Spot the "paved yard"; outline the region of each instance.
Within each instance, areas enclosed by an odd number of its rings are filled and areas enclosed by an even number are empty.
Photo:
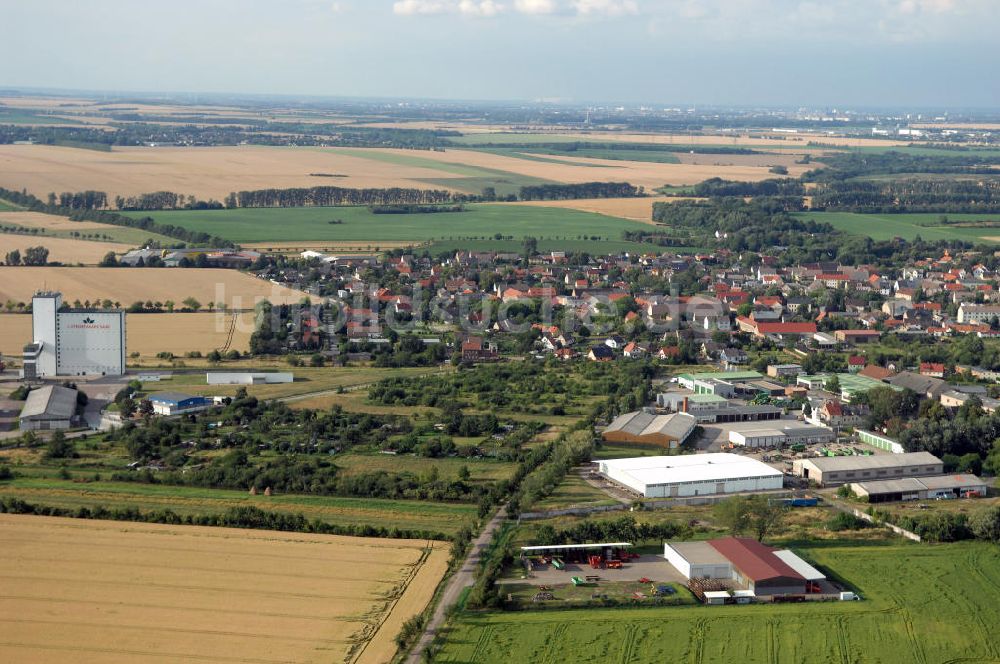
[[[667,583],[671,582],[683,584],[687,581],[674,567],[661,556],[653,555],[644,555],[639,558],[624,564],[622,569],[601,569],[595,570],[586,564],[567,563],[564,570],[558,570],[550,565],[534,564],[531,578],[523,579],[519,577],[503,579],[497,583],[503,584],[560,585],[570,583],[573,576],[583,577],[593,575],[599,576],[601,581],[618,582],[635,582],[642,578],[648,578],[659,583]]]

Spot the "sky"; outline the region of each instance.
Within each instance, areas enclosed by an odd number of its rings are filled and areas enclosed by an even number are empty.
[[[968,108],[1000,108],[1000,0],[0,0],[4,26],[0,47],[0,88],[22,87],[154,92],[237,93],[361,97],[509,100],[676,105],[713,105]]]

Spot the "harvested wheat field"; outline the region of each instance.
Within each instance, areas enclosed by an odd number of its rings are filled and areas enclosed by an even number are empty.
[[[0,256],[4,256],[9,252],[16,249],[23,255],[28,247],[43,246],[49,250],[48,261],[72,264],[79,263],[91,265],[97,264],[109,252],[120,254],[132,249],[131,245],[116,243],[30,235],[12,234],[1,234],[0,239]]]
[[[344,537],[251,530],[83,520],[0,514],[0,542],[5,554],[0,611],[0,661],[24,663],[72,662],[76,664],[187,661],[275,663],[354,662],[365,664],[388,662],[397,650],[393,639],[403,621],[425,608],[445,571],[448,550],[443,545],[426,541]]]
[[[126,349],[129,354],[138,353],[144,358],[151,358],[162,352],[170,352],[179,357],[194,350],[204,354],[217,349],[237,350],[243,352],[249,350],[249,342],[253,327],[253,313],[245,312],[238,315],[235,328],[233,324],[234,314],[208,313],[190,313],[128,314],[126,318]],[[32,327],[31,315],[21,314],[0,314],[0,354],[18,357],[23,346],[31,341]],[[230,340],[230,327],[234,332]]]
[[[0,186],[17,190],[24,188],[43,199],[49,192],[94,190],[105,191],[112,200],[117,195],[132,195],[163,190],[221,200],[232,191],[272,188],[335,186],[352,188],[387,187],[435,188],[419,180],[441,177],[441,171],[432,168],[391,164],[331,150],[250,146],[184,148],[180,147],[116,147],[109,152],[40,145],[0,145]],[[315,177],[310,173],[322,173],[339,177]]]
[[[845,137],[803,133],[799,134],[773,133],[728,135],[714,134],[709,135],[691,134],[647,134],[606,132],[608,133],[567,133],[561,135],[581,140],[598,140],[620,142],[650,143],[680,145],[736,145],[762,149],[773,148],[800,148],[808,150],[807,143],[812,142],[831,146],[848,147],[884,147],[909,145],[910,141],[868,138]]]
[[[680,185],[691,185],[713,177],[733,180],[756,181],[775,177],[766,166],[697,165],[601,159],[560,155],[557,162],[532,160],[485,152],[449,149],[443,152],[434,151],[420,154],[420,158],[445,163],[459,164],[546,180],[565,183],[579,183],[597,181],[609,181],[626,182],[652,190],[665,184]],[[398,156],[404,156],[404,150],[378,150],[382,153],[394,153]],[[353,153],[364,153],[364,149],[356,149]],[[790,175],[797,174],[793,169],[789,168]],[[798,166],[803,172],[808,166]],[[775,156],[771,160],[777,160],[783,158]]]
[[[654,204],[658,202],[674,202],[706,199],[694,197],[649,197],[641,198],[617,198],[562,200],[528,201],[504,205],[519,205],[562,208],[602,214],[652,224],[652,209]]]
[[[305,293],[276,285],[234,270],[186,268],[134,268],[0,267],[0,301],[28,302],[37,290],[62,291],[64,301],[72,302],[77,299],[95,301],[109,299],[126,307],[136,301],[174,302],[179,309],[184,298],[193,297],[203,305],[222,302],[230,309],[252,309],[257,301],[265,298],[275,304],[295,303],[301,300]]]

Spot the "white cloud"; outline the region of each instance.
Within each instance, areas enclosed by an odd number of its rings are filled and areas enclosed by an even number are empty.
[[[576,12],[581,15],[595,15],[612,16],[635,15],[639,13],[639,9],[635,0],[573,0],[571,4]]]
[[[454,7],[453,3],[436,0],[399,0],[393,3],[393,13],[400,15],[430,15],[446,13],[452,10]]]
[[[494,0],[397,0],[393,5],[393,12],[398,15],[411,16],[426,15],[459,14],[467,16],[488,17],[493,17],[501,13],[504,9],[504,5]]]
[[[492,0],[461,0],[458,6],[459,12],[465,15],[475,16],[490,17],[495,16],[504,10],[504,6]]]
[[[556,4],[553,0],[516,0],[515,5],[515,10],[520,13],[527,14],[552,14],[557,12],[558,8]]]

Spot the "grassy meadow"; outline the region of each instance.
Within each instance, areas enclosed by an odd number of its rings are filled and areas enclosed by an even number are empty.
[[[299,512],[308,519],[340,526],[359,526],[370,525],[451,535],[475,520],[477,508],[475,504],[466,504],[405,500],[283,494],[270,496],[252,495],[244,491],[132,482],[92,481],[92,473],[73,473],[71,479],[35,476],[30,468],[14,466],[19,475],[16,479],[0,483],[0,497],[18,498],[34,504],[70,509],[105,507],[112,510],[133,507],[144,512],[169,509],[182,516],[197,516],[221,514],[234,507],[253,506],[271,512],[294,514]],[[128,460],[122,458],[122,468]]]
[[[630,664],[661,662],[830,663],[895,663],[993,662],[1000,659],[1000,644],[995,637],[995,626],[1000,619],[1000,548],[982,543],[939,545],[851,545],[834,543],[802,550],[804,556],[858,589],[866,601],[775,605],[574,610],[507,613],[465,613],[458,617],[436,662],[446,663],[529,661],[541,664],[571,661],[597,661]]]
[[[487,239],[498,233],[520,239],[528,236],[551,239],[595,236],[605,240],[619,240],[623,230],[647,230],[648,225],[598,214],[563,209],[505,205],[468,205],[464,212],[416,214],[373,214],[365,207],[250,208],[200,211],[170,211],[149,213],[155,221],[213,234],[238,242],[297,241],[319,240],[328,241],[370,241],[374,247],[381,241],[407,241],[415,243],[465,239]],[[343,223],[328,223],[338,220]]]

